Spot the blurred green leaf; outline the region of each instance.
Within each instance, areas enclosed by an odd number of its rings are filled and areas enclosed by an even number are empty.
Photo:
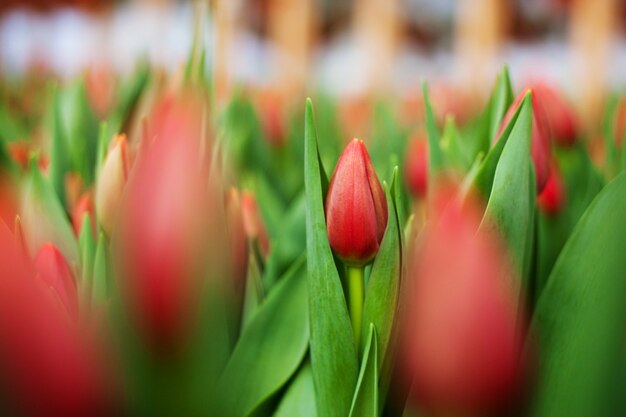
[[[505,65],[498,75],[495,88],[492,94],[490,113],[490,118],[489,141],[492,142],[496,139],[497,134],[501,124],[507,111],[512,104],[514,99],[514,94],[509,75],[508,67]]]
[[[355,343],[342,286],[328,240],[325,222],[323,188],[324,176],[317,145],[317,138],[312,103],[307,99],[305,118],[305,173],[308,282],[311,337],[310,345],[312,368],[315,383],[318,414],[327,417],[344,417],[348,414],[356,382],[358,369]]]
[[[379,415],[378,392],[378,356],[376,332],[374,324],[370,322],[369,330],[363,356],[360,373],[350,411],[349,417],[376,417]]]
[[[534,225],[533,219],[534,201],[534,178],[530,152],[532,113],[531,95],[527,94],[522,102],[519,115],[512,129],[510,136],[505,145],[496,167],[493,184],[481,228],[494,226],[506,241],[521,280],[519,288],[520,296],[526,293],[528,286],[528,279],[526,267]]]
[[[94,266],[92,284],[92,300],[97,304],[101,304],[107,301],[110,293],[108,278],[107,249],[108,244],[104,235],[101,231],[98,237],[97,246],[94,261]]]
[[[221,377],[218,386],[222,394],[219,400],[220,415],[232,417],[247,416],[281,388],[297,370],[306,352],[309,338],[307,298],[306,273],[305,260],[300,260],[290,271],[286,277],[280,281],[266,299],[243,332]]]
[[[293,381],[290,385],[280,403],[274,417],[317,417],[315,398],[315,393],[311,368],[310,364],[307,363],[298,373]]]
[[[52,94],[51,117],[51,139],[50,162],[50,180],[53,186],[57,196],[63,207],[65,207],[65,200],[66,196],[65,187],[65,177],[70,168],[70,163],[68,159],[68,153],[60,111],[60,105],[58,88],[55,86]]]
[[[79,252],[74,233],[63,208],[51,184],[41,174],[36,161],[32,160],[30,169],[25,182],[21,209],[23,229],[30,254],[34,256],[42,245],[47,242],[51,242],[64,256],[70,265],[79,265]]]
[[[425,110],[425,120],[428,139],[428,144],[429,154],[428,158],[429,164],[429,190],[431,185],[436,178],[438,173],[444,169],[444,156],[441,149],[441,141],[440,134],[437,127],[430,100],[426,82],[422,82],[422,86]]]
[[[244,294],[242,318],[242,324],[241,328],[244,330],[251,321],[261,304],[263,296],[262,290],[260,265],[256,256],[250,253],[248,261],[248,269]]]
[[[532,416],[596,416],[611,415],[620,397],[614,388],[619,382],[621,368],[617,366],[624,353],[624,331],[626,324],[626,258],[623,252],[626,233],[626,174],[622,173],[602,190],[585,212],[562,251],[550,276],[538,303],[532,325],[533,344],[539,348],[540,369],[536,396]]]
[[[392,363],[392,352],[394,325],[396,321],[402,270],[402,250],[400,228],[396,207],[397,173],[396,169],[387,198],[388,202],[388,221],[387,228],[371,270],[367,284],[365,296],[360,346],[366,346],[371,335],[368,328],[372,323],[377,330],[378,338],[377,347],[379,360],[378,364],[380,374],[386,377],[381,379],[380,399],[384,401]]]

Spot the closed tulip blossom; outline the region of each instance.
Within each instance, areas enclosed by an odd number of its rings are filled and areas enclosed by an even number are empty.
[[[387,223],[387,204],[384,192],[375,172],[366,148],[361,140],[353,139],[345,149],[338,161],[327,192],[325,207],[329,243],[335,254],[348,265],[362,266],[371,261],[378,251]]]
[[[123,191],[128,177],[129,167],[129,161],[127,140],[125,135],[119,135],[114,138],[99,175],[96,186],[95,193],[96,212],[98,217],[99,222],[105,232],[110,235],[112,231],[117,215],[121,201]]]
[[[555,166],[552,166],[547,183],[543,191],[537,198],[537,203],[540,210],[547,215],[552,216],[556,215],[561,211],[565,198],[565,191],[561,176],[558,170]]]
[[[73,417],[110,415],[109,383],[99,358],[92,332],[81,327],[74,314],[77,308],[76,292],[69,267],[58,250],[51,245],[43,246],[33,264],[24,256],[6,226],[0,220],[0,262],[2,269],[0,276],[0,372],[0,383],[3,388],[3,404],[10,404],[16,415],[47,417]]]
[[[426,197],[428,177],[428,144],[426,138],[422,136],[417,136],[411,140],[408,146],[405,163],[405,179],[409,192],[416,198],[422,199]]]
[[[348,302],[355,340],[358,347],[360,337],[364,291],[364,266],[372,260],[377,253],[386,228],[388,218],[386,197],[378,179],[366,148],[361,140],[353,139],[345,149],[338,161],[327,191],[325,210],[329,243],[336,256],[346,264],[348,279]]]
[[[201,164],[200,151],[201,138],[200,133],[201,117],[200,109],[183,97],[176,97],[154,114],[152,143],[143,143],[125,191],[119,223],[114,236],[118,244],[118,252],[121,265],[120,283],[132,316],[140,332],[149,345],[157,350],[168,352],[180,346],[187,334],[198,290],[197,286],[203,264],[207,259],[207,219],[213,215],[207,208],[207,169]]]
[[[521,341],[518,332],[517,310],[510,284],[512,279],[506,254],[496,236],[484,231],[477,231],[481,222],[481,211],[470,202],[465,205],[446,196],[438,195],[435,199],[435,210],[417,244],[409,274],[410,302],[407,313],[405,333],[407,368],[413,378],[413,394],[421,405],[435,415],[482,415],[503,405],[515,389],[518,382]]]
[[[537,194],[541,193],[547,181],[549,175],[551,150],[550,141],[550,132],[548,122],[538,94],[533,89],[526,89],[516,99],[505,115],[496,138],[498,139],[521,104],[527,92],[531,92],[532,104],[532,115],[531,154],[536,178]]]
[[[92,231],[95,235],[96,230],[94,210],[94,205],[93,200],[90,193],[84,193],[79,199],[73,208],[71,217],[72,221],[72,225],[76,236],[79,236],[82,228],[84,216],[88,214],[90,219],[90,223]]]
[[[40,249],[35,258],[34,263],[36,272],[39,277],[56,295],[63,304],[72,318],[76,319],[78,315],[78,300],[76,284],[71,270],[67,262],[61,253],[51,244],[47,243]]]
[[[570,146],[575,142],[578,135],[579,127],[579,123],[574,110],[558,90],[548,84],[540,83],[533,87],[533,90],[536,94],[544,109],[555,143],[561,146]]]

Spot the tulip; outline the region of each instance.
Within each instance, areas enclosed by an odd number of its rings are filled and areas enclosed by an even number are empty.
[[[375,172],[366,148],[361,140],[353,139],[345,149],[338,162],[330,182],[326,198],[325,209],[329,243],[335,254],[348,265],[362,266],[370,262],[378,251],[387,223],[387,204],[384,192]]]
[[[50,242],[43,245],[37,254],[34,261],[35,269],[40,279],[53,291],[63,304],[72,318],[76,319],[78,315],[78,301],[76,284],[73,275],[67,262],[61,253]]]
[[[94,205],[90,193],[84,193],[79,199],[73,208],[71,216],[72,220],[72,225],[76,236],[80,236],[81,229],[83,224],[83,219],[85,215],[89,214],[90,222],[93,234],[95,235],[96,229],[94,211]]]
[[[107,411],[108,386],[92,340],[88,336],[68,314],[67,305],[58,300],[67,296],[67,301],[75,295],[65,285],[69,276],[67,266],[59,252],[51,247],[44,247],[38,256],[34,268],[25,257],[20,255],[20,251],[6,226],[0,221],[0,262],[2,269],[0,276],[0,357],[2,397],[19,415],[47,417],[65,416],[70,417],[110,415]]]
[[[551,152],[549,126],[542,105],[538,96],[532,89],[527,89],[520,94],[505,115],[496,138],[497,141],[501,134],[521,104],[526,93],[530,90],[532,101],[532,126],[531,149],[531,156],[535,170],[537,193],[538,194],[543,190],[548,178],[550,166],[550,156]]]
[[[213,216],[207,205],[207,170],[200,163],[207,158],[200,158],[201,140],[201,111],[185,97],[169,97],[157,105],[157,111],[152,115],[153,143],[143,143],[125,191],[118,227],[114,232],[114,240],[119,230],[117,259],[121,261],[120,285],[133,319],[144,339],[151,348],[163,354],[173,353],[181,346],[189,333],[190,315],[194,309],[200,276],[207,257],[207,220]]]
[[[554,139],[556,144],[562,146],[569,146],[573,144],[578,136],[579,122],[573,109],[560,93],[554,88],[546,84],[541,83],[534,86],[533,90],[537,95],[537,97],[543,106]]]
[[[626,137],[626,97],[622,97],[617,105],[615,117],[614,127],[613,131],[616,145],[621,148],[623,142]]]
[[[248,239],[252,241],[257,241],[263,255],[267,257],[270,249],[269,238],[262,219],[259,212],[255,196],[250,191],[245,191],[241,193],[241,205],[243,216],[243,223],[245,232]]]
[[[287,138],[285,122],[285,118],[283,112],[283,104],[280,99],[279,95],[271,92],[267,92],[261,95],[259,108],[261,113],[261,124],[265,138],[271,146],[278,148],[285,144]]]
[[[377,253],[386,228],[388,215],[386,198],[375,172],[366,148],[361,140],[353,139],[345,149],[338,161],[327,191],[325,210],[329,243],[334,252],[347,266],[348,286],[348,302],[357,350],[360,339],[364,290],[364,274],[363,267],[373,259]]]
[[[244,214],[242,208],[242,196],[236,188],[231,188],[227,194],[226,205],[226,212],[228,224],[228,234],[230,238],[230,242],[232,270],[236,292],[240,297],[243,293],[247,272],[248,250],[248,243],[244,223]]]
[[[446,413],[453,415],[479,415],[497,408],[512,394],[518,382],[521,341],[518,334],[517,307],[509,284],[511,279],[510,264],[502,245],[497,236],[478,230],[483,213],[469,201],[465,204],[442,195],[435,196],[435,210],[416,247],[415,256],[409,270],[410,302],[405,323],[407,369],[412,373],[414,384],[413,396],[434,415]]]
[[[127,140],[125,135],[118,135],[113,140],[112,146],[104,162],[96,184],[95,195],[95,199],[96,211],[100,225],[105,232],[110,235],[113,229],[116,219],[123,192],[128,176],[129,166],[129,162]]]
[[[419,136],[411,140],[407,151],[405,165],[405,179],[409,192],[416,198],[422,199],[426,196],[428,176],[428,144],[426,138]]]
[[[552,166],[548,180],[544,189],[537,199],[538,206],[542,212],[549,216],[554,216],[560,212],[565,199],[565,191],[560,174],[555,166]]]

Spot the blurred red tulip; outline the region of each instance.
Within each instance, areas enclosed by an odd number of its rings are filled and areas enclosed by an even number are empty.
[[[248,253],[248,242],[246,232],[244,225],[244,214],[242,206],[242,197],[236,188],[231,188],[228,192],[226,202],[226,212],[228,224],[228,234],[230,239],[232,271],[237,294],[243,294],[243,290],[247,273]]]
[[[268,256],[270,248],[269,238],[259,211],[254,194],[248,191],[243,191],[241,194],[241,204],[243,216],[243,223],[246,235],[251,241],[258,241],[261,250],[264,256]]]
[[[283,109],[284,104],[278,94],[269,91],[261,94],[259,107],[262,127],[264,134],[264,136],[271,146],[278,147],[284,145],[287,139],[287,130],[285,125],[286,119]]]
[[[201,156],[201,138],[202,109],[197,107],[198,103],[187,96],[167,98],[158,104],[151,118],[153,143],[143,143],[126,188],[118,226],[113,233],[119,232],[119,259],[123,259],[120,283],[140,331],[153,348],[167,352],[180,346],[187,335],[202,269],[207,260],[207,219],[213,215],[208,206],[208,190],[207,171],[201,162],[207,160]]]
[[[537,195],[543,190],[548,178],[550,166],[550,159],[551,151],[549,127],[543,107],[537,94],[531,89],[525,89],[517,98],[505,115],[496,138],[497,141],[501,134],[521,104],[527,92],[531,92],[532,104],[532,123],[531,156],[535,170],[537,189]]]
[[[579,134],[579,123],[574,110],[556,88],[544,83],[537,83],[533,88],[534,91],[545,112],[555,143],[561,146],[571,146],[575,141]]]
[[[75,205],[72,210],[72,225],[76,236],[79,236],[81,231],[84,216],[89,213],[92,232],[95,237],[96,229],[94,206],[91,195],[88,191],[80,197],[78,201]]]
[[[361,140],[353,139],[345,149],[338,161],[329,185],[325,206],[328,235],[330,246],[338,257],[348,264],[358,266],[364,265],[371,261],[378,251],[387,223],[387,204],[385,194],[377,177],[366,148]]]
[[[537,204],[541,211],[550,216],[554,216],[560,212],[565,199],[565,191],[560,174],[556,166],[552,165],[549,178],[545,187],[541,194],[537,198]]]
[[[405,168],[405,179],[409,192],[416,198],[422,199],[426,196],[428,176],[428,143],[425,135],[418,135],[410,141],[406,155]]]
[[[21,255],[13,237],[4,224],[0,221],[0,263],[4,271],[0,275],[0,366],[3,371],[0,375],[0,385],[4,391],[3,398],[21,415],[49,417],[107,416],[108,386],[92,341],[71,317],[59,298],[75,304],[75,288],[65,288],[69,278],[67,265],[56,249],[44,248],[38,257],[35,268]],[[36,268],[41,279],[36,279]]]
[[[102,119],[106,118],[114,102],[115,96],[115,78],[111,67],[103,63],[101,65],[89,67],[85,73],[85,87],[88,99],[95,114]]]
[[[78,300],[76,284],[74,277],[67,262],[63,256],[50,242],[43,245],[35,257],[34,264],[36,272],[39,277],[57,296],[63,304],[72,318],[77,320],[78,314]]]
[[[498,408],[512,393],[518,384],[520,344],[516,305],[509,285],[512,278],[509,268],[509,261],[499,239],[494,235],[478,230],[483,212],[470,202],[464,204],[450,197],[453,193],[437,193],[433,213],[416,247],[415,257],[409,271],[410,304],[405,322],[407,364],[414,381],[414,394],[424,407],[434,412],[447,412],[453,415],[475,415]]]
[[[124,189],[127,180],[130,167],[127,140],[125,135],[117,135],[113,140],[109,151],[99,173],[95,190],[95,202],[98,221],[104,231],[110,236],[116,220]]]
[[[614,126],[614,135],[617,146],[621,148],[623,142],[626,136],[626,97],[622,97],[619,101],[617,106],[616,111]]]

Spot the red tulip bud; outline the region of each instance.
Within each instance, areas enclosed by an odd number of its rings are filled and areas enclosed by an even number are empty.
[[[2,270],[0,277],[0,362],[3,397],[20,415],[48,417],[66,416],[71,417],[109,415],[105,411],[108,393],[103,370],[100,366],[93,341],[75,320],[70,319],[63,303],[59,302],[59,298],[75,301],[75,289],[70,285],[65,286],[71,278],[64,260],[53,247],[44,247],[37,258],[36,265],[37,273],[20,252],[5,225],[0,222],[0,263]],[[37,274],[43,279],[35,279]]]
[[[242,208],[242,199],[238,190],[232,187],[227,194],[226,205],[226,211],[228,223],[228,234],[230,239],[231,253],[232,269],[234,281],[238,294],[242,294],[245,286],[245,280],[247,273],[248,249],[248,243],[244,226],[244,214]]]
[[[530,90],[532,99],[532,123],[531,156],[535,170],[537,189],[537,195],[542,191],[548,179],[550,164],[550,156],[551,152],[549,126],[542,106],[536,93],[531,89],[527,89],[520,94],[507,112],[503,120],[498,133],[496,137],[498,138],[521,104],[526,93]]]
[[[76,285],[73,275],[68,264],[63,256],[50,242],[42,246],[35,258],[34,264],[36,272],[42,281],[53,290],[65,307],[72,318],[76,319],[78,314],[78,301]]]
[[[269,238],[262,219],[260,215],[254,194],[248,191],[243,191],[241,194],[241,199],[244,227],[248,239],[258,241],[260,247],[264,256],[268,256],[270,247]]]
[[[563,205],[565,198],[565,191],[560,174],[555,166],[552,166],[548,180],[544,189],[537,198],[537,202],[539,207],[546,215],[553,216],[559,213]]]
[[[614,135],[617,147],[621,147],[626,135],[626,97],[622,97],[618,103],[616,111],[614,126]]]
[[[94,212],[94,206],[91,195],[90,193],[86,192],[80,197],[78,201],[75,205],[72,210],[72,223],[75,234],[79,237],[81,230],[84,216],[89,213],[92,232],[95,235],[96,228]]]
[[[428,176],[428,144],[426,138],[422,136],[418,136],[411,140],[409,146],[406,156],[405,167],[405,179],[409,191],[414,197],[422,199],[426,196]]]
[[[329,186],[325,205],[327,230],[330,245],[337,256],[348,264],[358,266],[364,265],[371,261],[378,251],[387,223],[387,204],[385,195],[375,172],[366,148],[361,140],[353,139],[345,149],[336,166]]]
[[[127,140],[125,135],[119,135],[114,138],[109,152],[105,160],[98,178],[95,191],[95,196],[96,210],[99,222],[105,232],[110,235],[115,223],[124,188],[128,177],[129,166],[129,162]]]
[[[573,109],[561,94],[554,87],[541,83],[536,85],[533,89],[542,105],[544,109],[555,143],[561,146],[569,146],[573,144],[578,136],[579,122]]]
[[[409,274],[410,302],[406,325],[406,350],[408,367],[414,378],[414,393],[421,404],[435,413],[444,411],[454,415],[470,415],[497,408],[513,391],[517,383],[519,368],[520,341],[516,318],[517,307],[508,284],[511,278],[508,259],[499,240],[494,235],[478,230],[483,212],[469,202],[464,206],[460,201],[437,196],[429,223],[421,236]]]
[[[143,143],[126,188],[118,226],[114,232],[114,240],[119,230],[117,259],[121,261],[120,285],[138,328],[151,347],[164,353],[169,353],[181,346],[189,333],[189,324],[193,321],[191,315],[197,298],[199,279],[203,274],[202,268],[213,248],[208,248],[207,221],[214,215],[208,208],[208,184],[206,167],[202,164],[200,131],[201,125],[200,110],[184,97],[173,97],[161,103],[153,117],[154,134],[152,143]]]

